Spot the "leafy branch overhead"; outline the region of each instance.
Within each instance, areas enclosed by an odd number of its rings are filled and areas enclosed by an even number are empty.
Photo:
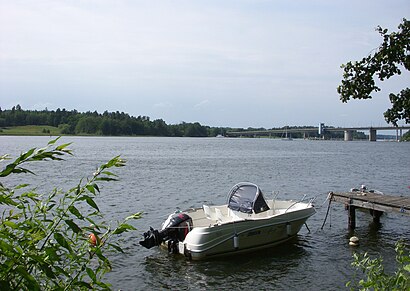
[[[71,144],[69,143],[57,146],[53,149],[49,148],[54,145],[59,138],[49,141],[48,146],[40,149],[33,148],[22,154],[12,163],[8,164],[4,170],[0,172],[0,177],[4,177],[13,174],[24,173],[28,173],[35,174],[27,169],[22,167],[21,165],[28,162],[48,160],[63,160],[62,156],[68,154],[72,155],[72,151],[66,148]],[[9,156],[5,155],[0,158],[0,162],[7,159]]]
[[[139,219],[142,215],[138,213],[129,216],[121,223],[112,228],[105,223],[101,222],[103,217],[95,200],[100,191],[98,183],[116,181],[118,176],[112,172],[111,168],[122,167],[126,164],[118,155],[101,166],[87,180],[81,180],[79,184],[64,193],[56,188],[48,194],[37,193],[37,189],[28,190],[28,184],[22,184],[10,189],[0,182],[0,206],[2,210],[0,218],[0,290],[57,290],[88,289],[109,289],[109,285],[101,280],[103,275],[111,269],[111,263],[104,253],[108,250],[123,252],[122,248],[113,240],[114,236],[136,229],[126,221],[133,219]],[[25,167],[25,163],[50,160],[63,160],[64,156],[73,154],[68,148],[69,144],[55,145],[58,138],[48,143],[45,148],[38,149],[34,148],[22,154],[12,162],[6,165],[0,172],[0,178],[22,173],[35,174]],[[0,163],[8,160],[8,156],[1,156]]]
[[[351,99],[372,99],[372,92],[377,92],[381,90],[376,83],[375,76],[381,81],[387,80],[395,75],[402,75],[402,68],[410,72],[410,21],[403,19],[403,22],[399,24],[397,32],[393,32],[389,34],[387,29],[384,29],[379,26],[377,30],[383,38],[383,42],[373,54],[363,58],[361,61],[353,62],[349,62],[341,66],[344,71],[341,85],[336,89],[340,96],[340,100],[345,103]],[[410,88],[404,88],[398,93],[391,93],[389,97],[392,107],[385,112],[384,116],[387,122],[396,125],[399,120],[403,120],[407,123],[410,123]]]

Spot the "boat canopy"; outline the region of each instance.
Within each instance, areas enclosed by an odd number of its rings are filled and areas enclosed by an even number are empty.
[[[257,185],[250,183],[245,182],[235,185],[230,191],[228,197],[228,207],[229,209],[245,213],[260,213],[266,211],[270,209],[265,200],[263,196],[262,192]]]

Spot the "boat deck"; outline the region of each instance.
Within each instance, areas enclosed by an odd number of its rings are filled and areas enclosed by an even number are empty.
[[[267,200],[267,203],[271,209],[257,214],[254,213],[250,214],[229,209],[227,205],[213,206],[203,205],[202,208],[191,209],[188,213],[193,219],[194,227],[206,227],[223,223],[227,223],[248,220],[264,220],[287,213],[291,213],[305,208],[311,204],[298,201],[279,201]]]

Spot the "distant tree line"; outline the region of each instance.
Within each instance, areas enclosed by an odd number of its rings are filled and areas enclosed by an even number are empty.
[[[158,136],[181,137],[213,137],[219,135],[225,135],[229,131],[262,131],[266,128],[250,128],[211,127],[202,125],[197,122],[193,123],[167,124],[163,119],[150,120],[149,116],[141,116],[135,117],[123,112],[111,112],[105,111],[101,114],[96,111],[82,113],[75,110],[69,110],[64,109],[51,110],[45,109],[40,111],[36,110],[23,110],[19,104],[3,111],[0,107],[0,128],[16,126],[34,125],[45,126],[51,126],[59,128],[62,134],[75,135],[92,135],[115,136]],[[343,132],[325,132],[325,139],[343,139]],[[366,138],[364,134],[360,132],[353,133],[355,139]],[[304,138],[302,133],[292,133],[291,138]],[[320,136],[316,133],[310,133],[309,138],[317,138]],[[272,134],[271,137],[281,138],[284,134]],[[306,126],[302,127],[286,127],[289,129],[296,128],[313,127],[311,126]],[[284,128],[271,128],[274,129],[286,129]]]
[[[62,134],[67,134],[78,135],[85,134],[95,135],[118,136],[124,135],[133,136],[140,136],[144,135],[149,136],[202,137],[214,136],[225,133],[227,129],[214,127],[204,126],[197,122],[193,123],[187,123],[183,122],[179,124],[171,125],[166,124],[164,120],[160,119],[152,120],[146,116],[141,116],[135,117],[123,112],[111,112],[105,111],[101,114],[96,111],[82,113],[75,110],[69,111],[65,109],[50,110],[46,109],[41,111],[35,110],[23,110],[20,105],[16,105],[10,110],[2,110],[0,107],[0,127],[32,125],[46,125],[60,128]]]

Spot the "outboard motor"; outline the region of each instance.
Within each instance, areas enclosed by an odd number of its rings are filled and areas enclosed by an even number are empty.
[[[159,231],[154,229],[150,226],[150,230],[144,233],[144,240],[139,241],[140,244],[146,248],[150,248],[161,245],[162,242],[168,241],[168,251],[174,253],[178,253],[177,243],[183,241],[188,233],[191,229],[192,225],[192,218],[185,213],[175,213],[171,214],[165,222],[163,228]]]

